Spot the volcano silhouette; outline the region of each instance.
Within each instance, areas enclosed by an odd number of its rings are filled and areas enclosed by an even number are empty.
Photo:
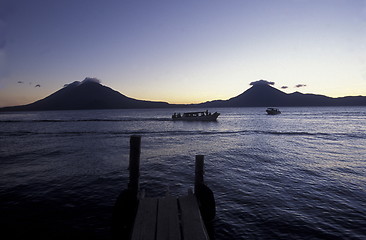
[[[277,89],[267,84],[258,84],[253,86],[239,95],[228,100],[218,100],[206,102],[198,105],[204,107],[263,107],[278,106],[276,107],[285,106],[366,106],[366,97],[362,96],[355,96],[335,98],[328,97],[323,95],[309,94],[305,94],[298,92],[288,94]]]
[[[70,84],[43,99],[27,105],[4,108],[4,110],[25,110],[29,111],[40,110],[66,110],[89,109],[120,109],[143,108],[162,108],[170,106],[165,102],[158,102],[138,100],[128,97],[108,87],[104,86],[97,82],[87,81],[87,79],[82,82],[77,81]]]

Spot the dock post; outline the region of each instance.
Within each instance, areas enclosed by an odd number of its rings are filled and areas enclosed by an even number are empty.
[[[123,190],[120,194],[117,199],[113,210],[112,223],[112,232],[114,239],[129,239],[129,238],[136,214],[138,205],[138,201],[137,196],[139,189],[139,172],[140,158],[141,136],[135,135],[130,136],[130,147],[129,170],[129,180],[127,189]]]
[[[194,188],[195,194],[197,198],[202,216],[204,221],[207,223],[211,222],[214,218],[216,213],[216,205],[214,196],[212,191],[209,187],[205,185],[203,176],[204,174],[204,155],[196,155],[195,168],[195,184]]]
[[[134,194],[137,194],[139,190],[139,180],[140,172],[139,174],[140,158],[141,136],[136,135],[132,135],[130,138],[130,148],[129,169],[129,178],[128,189],[132,191],[133,191]]]
[[[195,162],[195,180],[194,189],[196,193],[199,187],[200,186],[204,184],[204,176],[203,178],[204,172],[204,155],[196,155]]]

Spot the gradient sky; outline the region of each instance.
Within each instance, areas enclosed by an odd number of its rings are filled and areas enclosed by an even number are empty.
[[[250,82],[264,79],[275,83],[274,87],[288,93],[298,91],[305,93],[315,93],[334,97],[354,95],[366,95],[366,0],[164,0],[12,0],[0,0],[0,106],[24,104],[43,98],[74,81],[82,81],[86,76],[100,79],[102,83],[132,98],[173,103],[195,103],[218,99],[228,99],[241,93],[250,87]],[[294,87],[299,84],[306,85],[300,88]]]

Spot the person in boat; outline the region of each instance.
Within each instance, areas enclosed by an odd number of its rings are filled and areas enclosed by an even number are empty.
[[[172,118],[180,118],[181,116],[181,114],[180,113],[176,114],[178,113],[174,113],[172,116]]]

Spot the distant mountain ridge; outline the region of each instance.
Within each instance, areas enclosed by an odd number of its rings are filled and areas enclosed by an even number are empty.
[[[139,100],[128,97],[91,79],[86,78],[83,82],[77,81],[67,85],[63,88],[42,99],[30,104],[18,106],[0,108],[0,111],[32,111],[55,110],[70,110],[93,109],[130,109],[153,108],[184,107],[198,107],[202,108],[215,107],[270,107],[293,106],[366,106],[366,96],[354,96],[335,98],[328,97],[323,95],[309,94],[305,94],[298,92],[287,94],[267,84],[262,84],[254,85],[243,93],[227,100],[216,100],[198,104],[170,104],[166,102],[159,102]]]
[[[228,100],[219,100],[211,101],[199,104],[197,105],[204,107],[265,107],[274,106],[278,107],[303,106],[366,106],[366,97],[362,96],[354,96],[335,98],[328,97],[323,95],[309,94],[305,94],[298,92],[288,94],[281,91],[267,84],[258,84],[253,86],[241,94]]]

